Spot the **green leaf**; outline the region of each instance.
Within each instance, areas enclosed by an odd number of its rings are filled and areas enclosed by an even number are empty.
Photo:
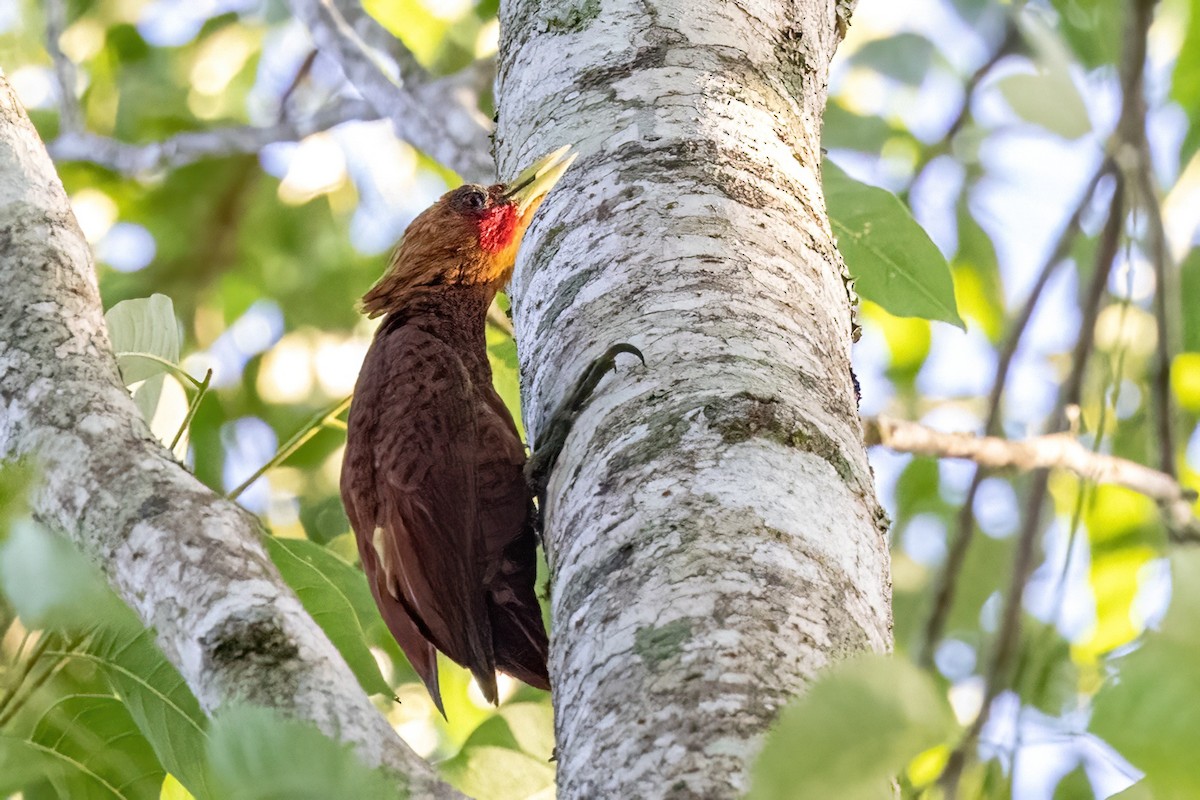
[[[1086,106],[1071,74],[1072,57],[1058,33],[1032,14],[1023,14],[1018,17],[1020,30],[1034,53],[1035,74],[1013,74],[1003,78],[995,84],[1015,113],[1023,119],[1068,139],[1080,138],[1092,129]]]
[[[1052,4],[1060,17],[1057,27],[1075,55],[1086,68],[1090,69],[1114,63],[1118,59],[1122,38],[1122,26],[1127,16],[1123,11],[1129,4],[1115,3],[1110,0],[1052,0]]]
[[[963,20],[972,26],[976,26],[984,16],[990,13],[994,13],[997,9],[991,0],[951,0],[951,4]]]
[[[36,475],[32,465],[25,461],[0,461],[0,543],[8,537],[10,527],[18,520],[26,518],[29,512],[28,507],[29,495],[36,483]]]
[[[205,716],[183,680],[154,643],[152,632],[145,630],[129,608],[113,593],[99,572],[72,544],[28,521],[19,522],[0,550],[0,584],[27,625],[61,630],[93,632],[88,645],[69,654],[51,653],[94,664],[102,669],[110,685],[162,764],[182,778],[197,797],[214,797],[206,783],[206,769],[203,764]]]
[[[160,792],[159,800],[195,800],[194,796],[183,785],[174,775],[167,774],[163,782]]]
[[[1024,702],[1053,716],[1058,716],[1078,704],[1079,690],[1078,668],[1072,660],[1070,643],[1062,638],[1055,626],[1046,624],[1032,617],[1026,616],[1021,626],[1022,633],[1021,660],[1015,688]]]
[[[1088,133],[1091,129],[1085,105],[1068,72],[1045,71],[1034,74],[1012,74],[1001,79],[995,84],[1014,112],[1023,119],[1067,139],[1076,139]]]
[[[52,752],[47,752],[45,748],[18,736],[0,734],[0,796],[6,797],[20,791],[27,786],[41,781],[51,772],[59,769],[62,761]]]
[[[958,581],[958,587],[947,625],[947,633],[960,636],[968,640],[978,632],[984,606],[993,595],[1006,589],[1008,585],[1008,577],[1003,569],[998,569],[997,565],[1011,565],[1016,537],[997,539],[984,535],[975,535],[973,539]]]
[[[897,197],[888,191],[856,181],[827,159],[823,168],[824,188],[833,232],[848,268],[856,280],[855,288],[859,295],[878,304],[892,314],[944,321],[966,329],[957,309],[952,276],[945,258]]]
[[[1200,5],[1192,1],[1185,34],[1175,65],[1170,87],[1170,95],[1188,115],[1189,123],[1183,146],[1182,160],[1185,164],[1200,146]]]
[[[1005,323],[1004,290],[994,244],[989,236],[972,215],[965,190],[956,207],[958,231],[958,251],[951,261],[960,313],[974,319],[993,342],[998,342],[1004,334]]]
[[[913,141],[911,134],[894,126],[880,116],[864,116],[849,110],[835,99],[830,99],[826,107],[822,129],[822,145],[829,149],[847,149],[876,154],[880,152],[888,142],[894,139],[909,142]]]
[[[1143,779],[1134,784],[1120,793],[1110,796],[1109,800],[1155,800],[1155,797],[1148,786],[1148,782]]]
[[[904,467],[897,479],[895,493],[901,505],[894,523],[897,530],[904,526],[915,515],[927,512],[942,512],[945,508],[945,502],[940,494],[940,476],[937,460],[929,457],[917,456]]]
[[[266,537],[268,551],[286,581],[298,595],[305,608],[323,630],[346,660],[365,691],[372,693],[391,694],[391,688],[381,674],[378,665],[369,649],[361,616],[375,610],[363,573],[324,548],[307,540]]]
[[[14,523],[9,537],[0,547],[0,587],[27,626],[72,631],[88,631],[97,627],[114,630],[139,631],[142,627],[128,607],[112,592],[97,568],[67,540],[26,519]]]
[[[483,745],[464,748],[459,754],[440,765],[440,771],[444,779],[468,796],[498,800],[528,800],[541,797],[553,798],[555,771],[552,763],[506,747]]]
[[[1146,775],[1145,782],[1156,800],[1178,800],[1200,797],[1200,771],[1195,769],[1195,754],[1200,748],[1200,717],[1188,710],[1200,707],[1200,673],[1195,666],[1200,662],[1200,552],[1180,549],[1171,557],[1173,601],[1159,631],[1148,632],[1139,648],[1114,662],[1118,675],[1101,689],[1096,699],[1091,730],[1110,743]]]
[[[838,798],[842,800],[894,797],[890,782],[915,756],[935,746],[949,742],[957,728],[945,696],[937,689],[931,677],[909,662],[895,657],[873,655],[858,657],[832,667],[811,686],[806,694],[788,706],[767,738],[762,754],[754,766],[750,800],[807,800],[811,798]]]
[[[553,754],[555,745],[553,717],[553,710],[549,703],[520,702],[507,704],[499,708],[498,715],[506,721],[515,740],[521,749],[535,758],[548,759]]]
[[[218,711],[210,731],[209,762],[222,800],[325,800],[329,798],[388,798],[397,796],[396,787],[387,776],[364,765],[349,748],[326,737],[313,726],[285,718],[271,709],[236,706]]]
[[[1081,763],[1063,778],[1055,788],[1054,800],[1076,800],[1084,798],[1094,798],[1094,794],[1085,768]]]
[[[917,86],[921,84],[932,63],[933,57],[936,51],[932,42],[924,36],[909,32],[902,32],[889,37],[870,41],[854,54],[852,63],[868,67],[886,76],[908,85]]]
[[[143,417],[148,423],[152,421],[157,409],[165,379],[165,374],[158,374],[147,379],[132,390],[133,399]]]
[[[1180,307],[1187,309],[1200,309],[1200,249],[1193,248],[1184,259],[1179,268],[1179,281],[1181,296]],[[1182,338],[1181,351],[1200,352],[1200,314],[1194,313],[1181,314]],[[1196,129],[1200,134],[1200,125]],[[1200,40],[1196,45],[1200,48]]]
[[[152,631],[144,630],[136,634],[105,632],[98,633],[87,647],[73,656],[99,665],[166,770],[179,778],[196,798],[216,798],[209,785],[205,757],[207,718],[181,676],[167,660],[154,642]]]
[[[485,719],[472,731],[463,744],[463,748],[490,746],[520,751],[521,747],[512,733],[507,722],[498,714],[493,714]]]
[[[521,436],[524,436],[520,405],[519,371],[515,341],[513,337],[489,325],[486,332],[487,349],[493,373],[493,385],[513,417]]]
[[[167,371],[170,367],[161,363],[177,364],[180,356],[180,335],[171,299],[165,295],[156,293],[147,298],[126,300],[114,305],[105,315],[114,351],[118,357],[123,379],[128,385]]]
[[[352,566],[356,564],[359,557],[356,537],[353,532],[346,532],[337,535],[325,542],[324,546],[326,550]],[[373,600],[368,589],[364,594],[369,601]]]
[[[24,738],[18,748],[37,753],[43,774],[60,797],[81,800],[118,798],[122,800],[156,800],[165,773],[121,702],[116,697],[94,694],[68,694],[57,699],[41,716],[30,735]],[[5,737],[4,750],[13,745],[13,738]]]
[[[171,299],[164,294],[154,294],[149,297],[126,300],[116,304],[105,315],[113,348],[116,353],[123,380],[127,386],[144,381],[134,392],[135,401],[147,421],[152,419],[160,396],[165,372],[172,371],[179,360],[181,344],[179,330]]]
[[[553,711],[548,703],[517,702],[502,705],[494,715],[488,717],[474,729],[463,745],[464,749],[488,746],[520,751],[547,762],[554,751]]]

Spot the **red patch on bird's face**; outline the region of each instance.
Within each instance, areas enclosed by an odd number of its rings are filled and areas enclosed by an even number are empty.
[[[501,252],[511,244],[517,228],[518,220],[517,207],[512,203],[499,203],[486,209],[482,214],[478,222],[480,247],[485,251],[494,254]]]

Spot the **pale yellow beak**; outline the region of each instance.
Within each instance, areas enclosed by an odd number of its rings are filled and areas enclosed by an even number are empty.
[[[518,213],[522,216],[548,193],[577,158],[578,153],[571,153],[572,145],[565,145],[540,159],[523,170],[510,184],[503,197],[517,204]]]

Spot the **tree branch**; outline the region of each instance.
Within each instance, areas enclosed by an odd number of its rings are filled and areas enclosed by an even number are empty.
[[[1161,506],[1168,528],[1176,539],[1200,539],[1200,522],[1192,511],[1198,493],[1183,486],[1171,475],[1132,461],[1091,451],[1070,434],[1059,433],[1013,441],[994,436],[941,432],[917,423],[881,416],[863,420],[867,445],[881,445],[898,452],[947,458],[963,458],[992,469],[1012,468],[1023,471],[1042,469],[1058,469],[1070,472],[1084,480],[1121,486],[1145,495]]]
[[[1136,186],[1140,207],[1146,211],[1148,219],[1148,253],[1156,279],[1156,291],[1154,305],[1157,335],[1155,371],[1151,381],[1153,392],[1159,449],[1160,469],[1169,474],[1176,474],[1170,379],[1173,345],[1172,316],[1168,298],[1178,296],[1174,272],[1170,268],[1165,229],[1161,209],[1151,174],[1151,161],[1148,143],[1142,138]]]
[[[77,69],[57,43],[66,25],[66,8],[62,0],[46,0],[46,48],[52,59],[60,95],[60,136],[47,146],[56,161],[87,161],[125,174],[138,174],[190,164],[204,159],[256,152],[269,143],[297,140],[348,121],[390,118],[398,136],[471,181],[490,183],[495,173],[490,153],[490,124],[477,108],[477,98],[494,80],[495,59],[484,59],[454,75],[436,79],[422,68],[404,44],[380,26],[356,4],[346,3],[336,7],[328,0],[294,0],[297,17],[307,23],[319,49],[336,60],[352,85],[365,98],[338,98],[306,120],[292,121],[282,114],[277,124],[266,126],[238,126],[183,133],[159,142],[133,144],[87,132],[83,111],[76,95]]]
[[[948,800],[956,798],[958,780],[967,759],[990,715],[993,703],[1008,682],[1010,671],[1020,640],[1022,602],[1027,581],[1034,568],[1034,560],[1042,529],[1041,520],[1048,488],[1048,470],[1039,469],[1035,472],[1029,492],[1027,512],[1018,538],[1009,585],[986,679],[986,692],[980,712],[948,760],[941,781]],[[1095,327],[1119,244],[1125,217],[1125,185],[1123,176],[1118,173],[1105,225],[1101,235],[1091,281],[1082,304],[1083,314],[1067,380],[1061,387],[1056,407],[1051,416],[1050,429],[1058,433],[1067,428],[1067,408],[1079,405],[1087,366],[1094,344]]]
[[[284,120],[269,126],[237,126],[177,134],[165,140],[143,144],[132,144],[80,130],[65,132],[48,145],[49,152],[56,161],[87,161],[124,174],[141,174],[182,166],[206,159],[259,152],[266,145],[278,142],[294,141],[349,121],[379,119],[374,107],[362,100],[346,98],[333,101],[305,120]]]
[[[1017,51],[1021,43],[1020,31],[1015,23],[1014,15],[1010,15],[1006,22],[1001,42],[992,53],[964,82],[962,102],[940,141],[924,149],[913,168],[912,177],[906,194],[933,160],[950,152],[955,140],[971,117],[971,107],[975,94],[984,80],[1001,60]]]
[[[1147,216],[1147,254],[1153,268],[1156,281],[1156,292],[1153,306],[1157,333],[1155,370],[1150,380],[1155,411],[1155,420],[1161,470],[1169,474],[1175,475],[1175,450],[1171,401],[1170,373],[1174,334],[1169,298],[1178,296],[1173,271],[1169,269],[1169,256],[1162,214],[1152,172],[1153,163],[1146,131],[1147,107],[1143,89],[1144,71],[1141,67],[1135,69],[1127,68],[1122,71],[1122,91],[1124,100],[1118,125],[1116,143],[1129,175],[1130,191],[1135,209],[1145,211]],[[1134,7],[1131,29],[1141,31],[1149,28],[1157,0],[1140,0]]]
[[[987,671],[985,696],[980,712],[948,760],[940,782],[948,800],[956,798],[958,780],[967,759],[989,717],[993,703],[1007,683],[1020,640],[1022,601],[1028,578],[1033,569],[1035,555],[1041,532],[1041,519],[1048,486],[1048,471],[1040,468],[1035,474],[1029,496],[1028,510],[1018,540],[1009,587],[991,661]],[[1080,404],[1087,365],[1094,345],[1095,328],[1125,223],[1128,183],[1124,171],[1118,170],[1106,222],[1101,234],[1091,281],[1082,304],[1083,316],[1067,379],[1062,387],[1050,424],[1053,433],[1067,428],[1067,409]],[[1109,146],[1110,154],[1120,167],[1144,136],[1145,104],[1143,93],[1148,32],[1157,0],[1137,0],[1129,5],[1130,18],[1125,30],[1124,51],[1120,68],[1122,100],[1121,114]]]
[[[44,4],[46,49],[52,60],[59,93],[60,129],[67,132],[76,132],[84,130],[84,115],[76,93],[78,86],[78,77],[75,65],[61,49],[59,41],[67,26],[68,11],[64,0],[47,0]]]
[[[1082,218],[1103,178],[1114,174],[1117,165],[1110,159],[1106,159],[1092,177],[1045,262],[1020,312],[1014,320],[998,359],[988,400],[988,408],[984,428],[985,434],[994,435],[1000,431],[1001,406],[1010,369],[1021,340],[1031,320],[1045,288],[1057,268],[1069,254],[1071,245],[1079,234]],[[961,572],[974,532],[974,502],[986,474],[984,468],[976,468],[958,516],[956,534],[950,546],[946,562],[937,579],[933,609],[926,624],[919,660],[925,666],[932,666],[934,650],[941,638],[954,600],[957,579]]]
[[[473,94],[452,91],[446,83],[432,80],[406,48],[353,3],[330,0],[289,0],[294,15],[307,26],[317,48],[338,63],[347,79],[378,112],[392,121],[398,136],[456,172],[467,181],[490,183],[495,174],[490,145],[490,126],[475,106]]]
[[[42,469],[43,480],[29,499],[39,520],[65,533],[103,568],[111,584],[146,624],[153,627],[165,655],[177,667],[206,712],[232,700],[270,707],[315,724],[325,733],[353,745],[364,762],[385,767],[407,785],[413,798],[461,797],[437,779],[431,768],[402,742],[359,687],[350,669],[278,574],[262,546],[258,520],[202,485],[153,438],[120,380],[103,319],[90,253],[45,149],[7,81],[0,76],[0,283],[6,290],[0,309],[0,459],[28,459]]]
[[[511,337],[515,336],[514,330],[512,322],[502,309],[494,301],[489,307],[487,313],[487,322],[497,329]]]

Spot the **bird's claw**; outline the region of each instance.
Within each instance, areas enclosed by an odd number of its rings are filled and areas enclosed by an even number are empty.
[[[608,364],[608,369],[615,367],[615,357],[620,354],[629,354],[637,357],[641,362],[643,366],[647,365],[643,354],[637,347],[631,344],[622,342],[610,346],[593,364],[597,362],[604,362]]]
[[[576,418],[594,392],[597,385],[604,376],[615,368],[617,356],[623,354],[636,356],[645,367],[646,362],[642,352],[631,344],[622,342],[612,345],[601,355],[591,362],[573,388],[557,406],[525,466],[525,476],[541,507],[548,481]]]

